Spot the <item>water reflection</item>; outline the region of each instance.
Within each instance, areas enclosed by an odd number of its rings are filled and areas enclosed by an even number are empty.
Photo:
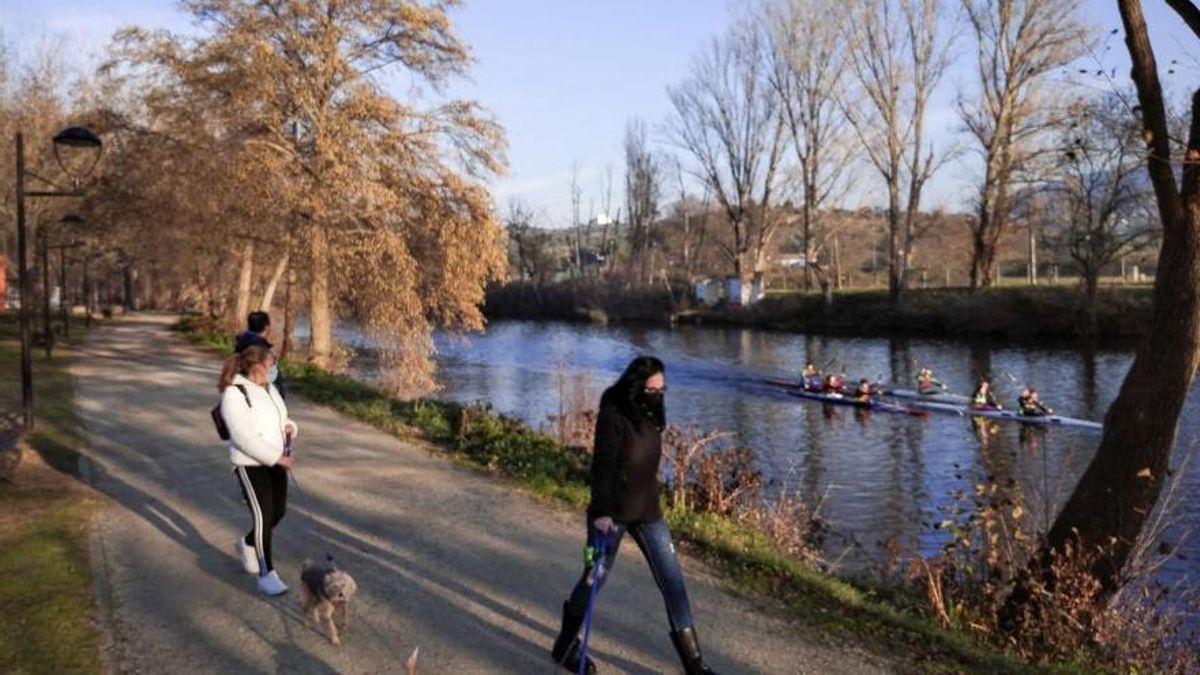
[[[1041,428],[934,413],[924,418],[823,406],[791,397],[760,381],[764,376],[796,377],[806,361],[844,370],[849,378],[883,379],[909,384],[921,366],[931,367],[953,392],[970,393],[978,376],[990,377],[1004,406],[1013,408],[1020,384],[1032,384],[1058,413],[1100,421],[1129,365],[1132,356],[1119,350],[1018,348],[982,340],[969,343],[898,338],[865,339],[799,335],[746,329],[613,327],[513,322],[493,324],[486,335],[456,341],[438,337],[440,375],[447,396],[462,401],[484,400],[540,426],[570,400],[593,403],[633,355],[653,352],[666,360],[671,389],[667,407],[672,423],[733,432],[740,441],[757,450],[763,474],[814,501],[824,498],[823,510],[832,527],[864,545],[845,562],[859,567],[889,548],[930,553],[945,543],[945,534],[927,526],[958,489],[971,494],[975,485],[990,478],[1019,492],[1028,522],[1047,527],[1095,450],[1099,437],[1094,431],[1070,428]],[[1191,471],[1181,492],[1179,508],[1189,519],[1200,513],[1200,473]],[[1200,421],[1193,398],[1184,409],[1180,447],[1194,446]],[[1173,560],[1168,567],[1180,574],[1199,572],[1200,546],[1191,540],[1182,546],[1189,560]],[[844,539],[833,539],[832,547],[844,547]]]

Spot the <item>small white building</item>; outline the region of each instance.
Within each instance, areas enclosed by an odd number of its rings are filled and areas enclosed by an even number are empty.
[[[795,253],[793,254],[780,254],[777,259],[777,264],[781,267],[787,269],[804,269],[807,265],[807,260],[805,255],[801,253]]]
[[[698,281],[694,283],[694,293],[696,301],[702,305],[711,306],[718,304],[723,296],[721,281],[709,278]]]
[[[739,277],[733,276],[728,276],[725,280],[725,296],[730,305],[740,305],[744,304],[743,291],[743,286]]]
[[[750,285],[743,284],[742,280],[735,276],[730,276],[725,279],[726,297],[730,305],[747,306],[757,303],[765,297],[765,280],[762,274],[755,276]]]

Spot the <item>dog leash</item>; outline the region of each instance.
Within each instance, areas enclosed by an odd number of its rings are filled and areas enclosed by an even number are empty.
[[[606,558],[608,533],[597,531],[595,539],[595,546],[588,545],[584,549],[584,555],[585,565],[590,565],[592,569],[589,598],[584,618],[583,635],[579,656],[579,662],[577,675],[584,675],[586,669],[588,648],[593,612],[599,588],[603,581],[604,571],[604,566]]]
[[[398,660],[403,660],[403,656],[395,651],[389,639],[361,613],[356,613],[355,621],[366,626],[384,646],[391,656]],[[294,468],[289,468],[287,472],[296,491],[296,495],[302,501],[306,501],[297,479]],[[285,435],[284,456],[291,457],[293,453],[293,436],[290,432]],[[327,554],[327,561],[335,565],[332,554]],[[409,657],[410,661],[415,658],[417,651]],[[312,527],[305,528],[312,532]]]

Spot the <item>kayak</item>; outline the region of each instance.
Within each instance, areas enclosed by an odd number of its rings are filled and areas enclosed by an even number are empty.
[[[925,394],[913,389],[891,388],[884,388],[884,394],[898,398],[910,399],[933,402],[960,405],[966,405],[970,403],[970,398],[962,395],[940,392]]]
[[[821,402],[826,404],[852,406],[869,410],[893,413],[923,416],[927,413],[922,410],[915,410],[907,406],[898,404],[875,400],[860,400],[849,396],[807,391],[793,385],[784,391],[789,394],[797,397]]]
[[[801,389],[801,385],[797,379],[767,378],[762,378],[763,383],[790,388]]]
[[[1026,416],[1012,410],[984,408],[973,408],[968,406],[921,400],[910,402],[911,407],[926,410],[963,415],[968,415],[993,419],[1012,421],[1028,424],[1047,426],[1067,426],[1099,430],[1103,428],[1101,423],[1076,418],[1054,415]]]

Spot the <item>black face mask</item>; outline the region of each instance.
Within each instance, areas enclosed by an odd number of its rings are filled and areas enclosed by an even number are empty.
[[[664,407],[664,394],[661,392],[647,392],[643,391],[638,394],[635,399],[636,404],[640,412],[649,415],[654,415]]]

